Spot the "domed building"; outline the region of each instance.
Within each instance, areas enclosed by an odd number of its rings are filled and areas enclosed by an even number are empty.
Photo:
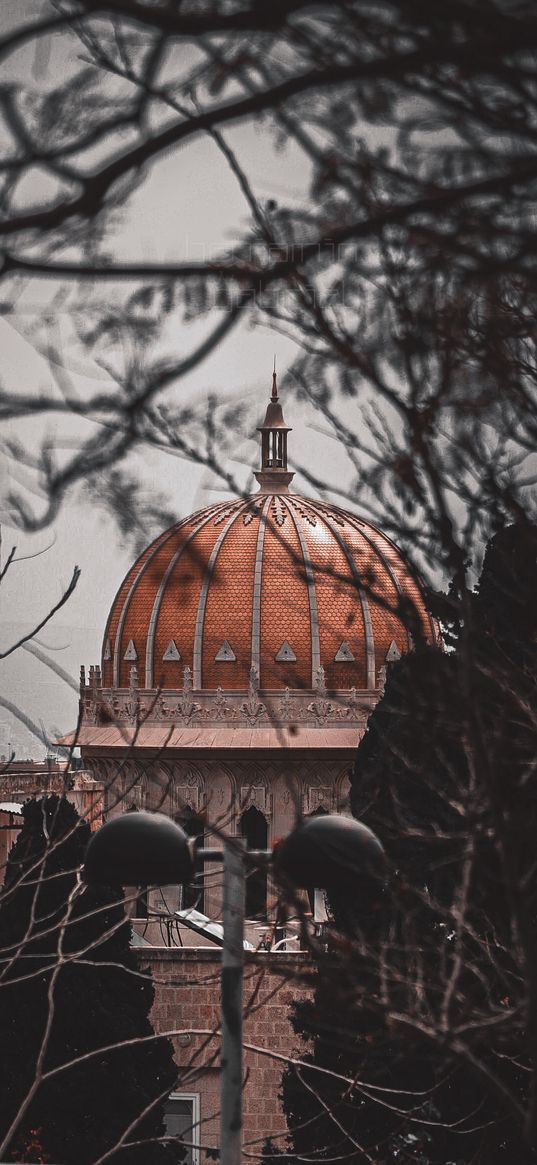
[[[104,810],[107,816],[131,808],[161,809],[181,821],[192,837],[220,847],[223,835],[242,835],[248,849],[265,849],[290,831],[299,815],[348,810],[348,773],[370,712],[382,691],[388,666],[418,641],[437,642],[437,630],[425,606],[420,584],[395,544],[370,523],[341,508],[293,493],[287,462],[287,434],[274,374],[271,398],[261,427],[261,463],[256,494],[212,505],[186,517],[161,535],[142,553],[119,588],[105,627],[101,664],[81,673],[81,718],[77,738],[85,766],[104,789]],[[136,911],[135,933],[142,965],[151,966],[157,986],[154,1021],[159,1030],[192,1030],[175,1044],[180,1076],[184,1068],[192,1093],[181,1090],[171,1099],[170,1120],[194,1122],[207,1145],[217,1134],[218,1091],[214,1046],[194,1033],[212,1023],[217,1043],[219,1023],[218,954],[207,933],[192,932],[175,911],[193,907],[213,919],[221,917],[221,878],[201,868],[193,886],[154,889]],[[284,1122],[278,1099],[281,1059],[297,1045],[288,1018],[288,1005],[305,990],[291,980],[301,960],[296,933],[279,925],[277,967],[265,950],[274,942],[274,904],[265,870],[253,868],[246,885],[247,937],[259,953],[249,956],[256,1004],[246,1021],[246,1039],[281,1056],[274,1065],[268,1056],[249,1054],[244,1099],[245,1133],[252,1146],[268,1135],[282,1136]]]
[[[347,809],[347,775],[360,736],[383,685],[388,664],[412,648],[414,638],[436,641],[436,626],[427,611],[418,581],[394,543],[368,522],[336,506],[294,494],[287,464],[287,433],[274,374],[271,398],[261,427],[261,468],[256,474],[260,489],[254,495],[212,505],[186,517],[157,538],[136,561],[118,591],[106,624],[101,665],[82,675],[82,720],[79,737],[84,763],[109,789],[108,812],[130,805],[163,809],[193,825],[242,832],[255,849],[269,844],[290,830],[297,814]],[[263,919],[267,907],[254,894],[257,919]],[[217,909],[216,898],[208,893],[204,903],[209,912]]]

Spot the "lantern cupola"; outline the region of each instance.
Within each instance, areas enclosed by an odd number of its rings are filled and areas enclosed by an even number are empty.
[[[255,475],[262,492],[288,492],[288,488],[294,474],[288,471],[287,462],[287,435],[292,429],[285,424],[283,413],[278,394],[276,369],[273,372],[271,396],[268,404],[264,421],[257,429],[261,434],[261,468]]]

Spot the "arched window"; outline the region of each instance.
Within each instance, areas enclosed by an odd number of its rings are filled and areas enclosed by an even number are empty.
[[[266,869],[249,870],[246,881],[246,918],[251,919],[265,920],[267,911],[267,878]],[[268,826],[264,815],[253,805],[242,814],[240,821],[240,832],[245,841],[248,850],[266,849],[268,840]]]
[[[204,913],[204,870],[202,861],[196,860],[194,868],[195,872],[193,881],[183,886],[182,897],[182,909],[188,909],[192,908]],[[195,839],[195,851],[203,847],[205,824],[202,818],[195,813],[191,806],[187,805],[175,818],[189,836]]]

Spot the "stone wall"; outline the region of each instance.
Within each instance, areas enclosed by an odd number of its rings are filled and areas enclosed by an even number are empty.
[[[173,1038],[179,1071],[178,1092],[200,1093],[200,1162],[205,1160],[204,1150],[219,1148],[219,1065],[220,953],[214,950],[155,948],[149,951],[145,948],[138,951],[140,966],[151,970],[156,991],[152,1019],[156,1030],[181,1032]],[[307,953],[276,955],[255,953],[245,964],[244,1005],[245,1082],[244,1089],[244,1148],[252,1157],[261,1152],[265,1137],[272,1136],[279,1147],[285,1148],[286,1123],[278,1097],[285,1057],[300,1055],[303,1045],[292,1029],[288,1017],[292,1002],[311,995],[312,964]]]

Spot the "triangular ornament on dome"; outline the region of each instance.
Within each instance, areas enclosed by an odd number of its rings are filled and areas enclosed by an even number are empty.
[[[111,646],[110,639],[107,639],[104,647],[103,656],[103,661],[110,661],[112,657]]]
[[[138,657],[135,645],[133,640],[131,639],[128,644],[127,648],[124,654],[123,659],[126,661],[137,661]]]
[[[174,639],[171,639],[168,644],[164,653],[162,657],[163,661],[167,662],[172,661],[181,661],[181,656]]]
[[[286,639],[281,646],[274,659],[279,662],[296,662],[297,657],[292,648]]]
[[[218,651],[215,656],[215,660],[221,662],[225,661],[230,662],[236,661],[236,656],[231,646],[227,640],[225,640]]]
[[[343,641],[340,646],[334,657],[336,662],[351,662],[355,660],[355,657],[347,641]]]
[[[386,662],[390,663],[398,661],[401,657],[401,653],[396,644],[394,640],[392,640],[385,657]]]

